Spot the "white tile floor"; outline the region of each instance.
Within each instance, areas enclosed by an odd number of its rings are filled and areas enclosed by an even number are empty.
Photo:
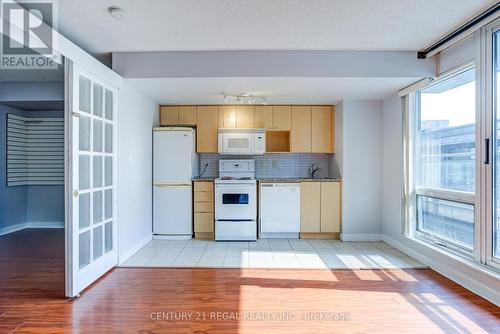
[[[255,242],[220,242],[196,240],[153,240],[122,264],[123,267],[194,267],[217,268],[278,268],[301,269],[370,269],[421,268],[426,266],[382,242],[343,242],[336,240],[273,239],[260,239]]]

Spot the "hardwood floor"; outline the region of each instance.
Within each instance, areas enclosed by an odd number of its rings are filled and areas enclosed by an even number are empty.
[[[149,269],[121,268],[113,270],[86,291],[75,301],[64,299],[64,236],[62,230],[25,230],[0,238],[0,333],[264,333],[498,333],[500,326],[500,312],[499,308],[429,269],[413,270],[354,270],[204,269]],[[322,320],[308,318],[323,316]]]

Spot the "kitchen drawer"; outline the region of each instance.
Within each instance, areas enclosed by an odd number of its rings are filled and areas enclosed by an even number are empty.
[[[213,192],[213,182],[194,182],[194,191],[197,192]]]
[[[194,195],[194,202],[206,202],[213,203],[214,198],[213,200],[214,194],[211,192],[195,192]]]
[[[212,213],[214,212],[213,203],[211,202],[195,202],[194,205],[194,212],[201,213]]]
[[[199,213],[195,212],[194,215],[194,232],[214,232],[214,214],[212,213]]]

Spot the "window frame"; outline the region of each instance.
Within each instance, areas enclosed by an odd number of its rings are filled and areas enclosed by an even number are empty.
[[[480,256],[478,239],[480,232],[478,221],[480,221],[479,198],[480,162],[480,147],[478,138],[480,134],[478,130],[480,117],[480,113],[477,104],[478,70],[475,62],[472,61],[446,72],[434,79],[431,83],[411,94],[409,98],[408,109],[410,123],[408,127],[409,133],[407,143],[411,146],[406,149],[410,152],[411,160],[409,164],[409,173],[413,174],[408,189],[412,189],[409,198],[407,217],[410,218],[408,229],[408,235],[414,237],[457,255],[470,259],[479,260]],[[449,189],[439,189],[431,187],[417,186],[419,171],[420,133],[421,105],[420,107],[421,91],[432,86],[443,82],[453,77],[471,69],[475,70],[476,99],[475,122],[475,141],[476,145],[475,158],[475,193]],[[472,249],[466,246],[428,232],[419,230],[418,217],[418,196],[428,197],[472,205],[474,212],[474,242]]]
[[[425,195],[417,193],[416,196],[416,214],[417,224],[415,234],[418,238],[424,240],[442,248],[444,248],[458,255],[471,259],[473,256],[474,249],[474,245],[471,247],[440,236],[436,234],[418,229],[418,212],[419,208],[418,203],[418,196],[422,197],[453,202],[457,203],[470,205],[473,206],[474,216],[476,213],[476,209],[474,203],[470,203],[452,200],[442,198],[429,195]]]
[[[479,265],[497,276],[500,272],[500,256],[495,258],[493,254],[494,223],[494,186],[493,182],[495,162],[495,155],[493,151],[495,139],[500,139],[500,131],[495,138],[494,127],[497,122],[493,119],[495,98],[500,99],[494,90],[495,84],[500,85],[500,81],[494,82],[493,60],[494,34],[500,31],[500,17],[485,25],[473,33],[476,46],[474,59],[431,79],[427,86],[416,91],[403,96],[402,102],[403,108],[403,146],[404,168],[403,201],[403,222],[402,227],[403,233],[406,237],[438,250],[450,256],[457,255],[473,264]],[[476,177],[475,194],[464,192],[420,187],[416,187],[417,169],[417,154],[419,150],[419,142],[416,137],[418,130],[417,126],[420,119],[418,103],[419,99],[418,95],[420,90],[465,70],[471,67],[475,67],[476,93],[476,152]],[[450,245],[442,245],[433,238],[417,231],[417,194],[447,200],[469,203],[474,202],[474,248],[472,253],[466,254]],[[489,152],[486,152],[485,139],[490,140]],[[486,164],[484,160],[487,153],[491,156],[490,163]]]
[[[485,113],[485,138],[489,138],[491,143],[490,152],[492,153],[495,146],[495,122],[494,118],[495,114],[495,108],[494,101],[496,97],[495,90],[495,81],[493,76],[494,70],[493,56],[494,46],[493,38],[495,33],[500,33],[500,20],[497,20],[483,28],[482,37],[483,42],[480,48],[484,50],[482,59],[484,63],[482,75],[484,79],[484,92],[481,103],[484,105]],[[485,165],[485,195],[486,199],[484,211],[484,233],[482,241],[483,245],[484,263],[488,266],[496,269],[500,271],[500,257],[494,257],[493,246],[495,215],[494,211],[495,207],[495,190],[494,186],[495,168],[495,154],[490,154],[492,163]]]

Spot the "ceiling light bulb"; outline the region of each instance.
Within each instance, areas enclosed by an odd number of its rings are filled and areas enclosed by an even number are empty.
[[[109,14],[115,19],[121,21],[125,19],[126,17],[126,12],[122,9],[118,7],[109,7],[108,10]]]

